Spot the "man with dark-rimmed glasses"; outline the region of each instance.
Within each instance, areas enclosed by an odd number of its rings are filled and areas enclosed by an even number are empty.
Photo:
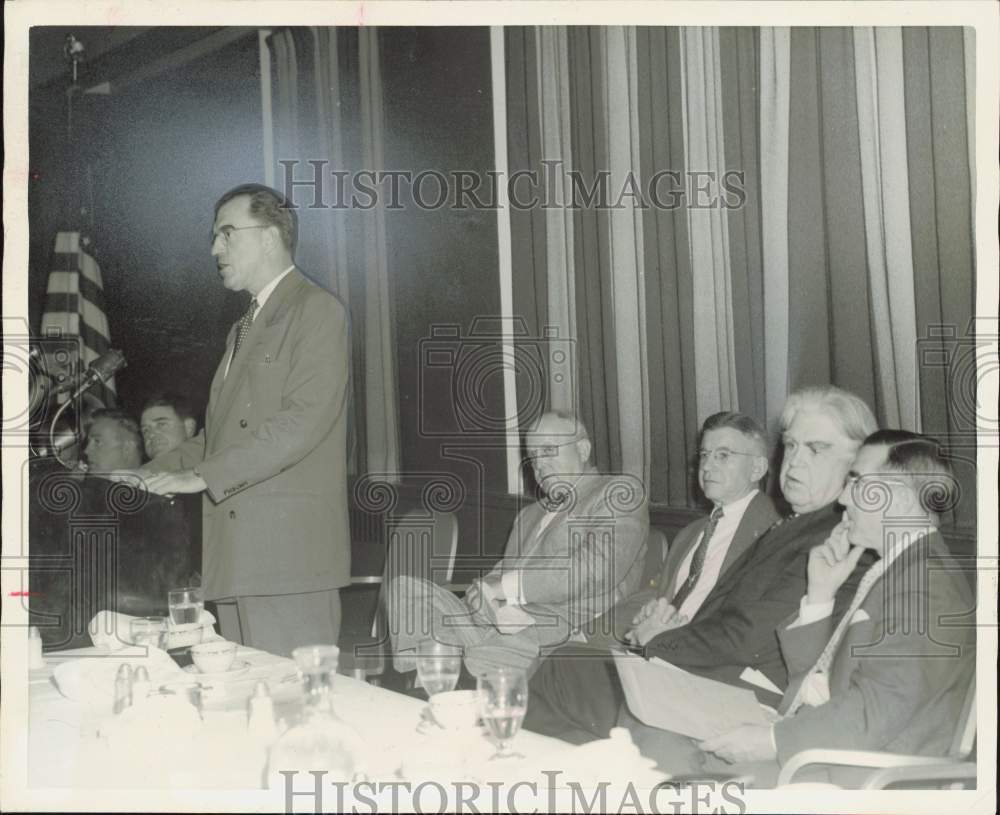
[[[337,642],[340,620],[339,588],[351,581],[346,481],[346,443],[349,345],[347,312],[338,299],[299,272],[293,258],[298,233],[295,208],[275,191],[256,183],[230,189],[216,204],[210,248],[224,287],[251,295],[245,314],[232,328],[211,387],[203,434],[146,466],[161,472],[146,479],[148,490],[162,494],[204,492],[203,555],[205,597],[216,602],[221,632],[226,638],[285,656],[298,645]],[[204,456],[195,467],[184,468],[185,456],[204,442]]]

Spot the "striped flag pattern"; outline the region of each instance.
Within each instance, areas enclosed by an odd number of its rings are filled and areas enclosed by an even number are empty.
[[[80,233],[65,231],[57,233],[51,269],[48,280],[46,304],[41,323],[41,337],[79,338],[79,360],[47,359],[49,370],[66,374],[71,382],[95,360],[110,348],[110,334],[104,306],[103,285],[100,268],[94,258],[82,249]],[[114,377],[106,383],[98,383],[90,391],[107,406],[114,406],[116,398]]]

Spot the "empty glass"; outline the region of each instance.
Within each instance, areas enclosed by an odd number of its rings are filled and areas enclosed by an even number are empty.
[[[524,758],[521,754],[510,752],[510,744],[519,731],[526,711],[528,696],[528,687],[526,675],[523,671],[511,669],[501,669],[479,676],[477,680],[481,717],[498,744],[498,749],[492,759],[511,758]]]
[[[311,645],[297,648],[292,651],[292,657],[296,664],[305,694],[305,703],[307,710],[332,710],[332,698],[334,680],[339,662],[339,649],[333,645]]]
[[[187,625],[199,623],[204,606],[204,596],[201,587],[185,587],[168,591],[168,607],[171,621],[174,626]]]
[[[164,649],[166,644],[167,630],[166,617],[138,617],[129,622],[129,639],[134,645]]]
[[[429,696],[453,690],[458,682],[461,669],[462,648],[431,640],[424,640],[417,645],[417,673],[421,684]]]

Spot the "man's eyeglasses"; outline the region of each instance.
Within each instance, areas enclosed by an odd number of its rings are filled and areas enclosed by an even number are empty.
[[[559,444],[551,444],[529,449],[527,451],[527,456],[528,460],[533,460],[543,458],[549,458],[557,456],[560,448],[576,443],[579,440],[575,439]]]
[[[906,482],[901,479],[892,477],[881,473],[876,473],[860,474],[851,472],[845,477],[844,486],[853,490],[857,488],[859,484],[863,487],[869,484],[877,484],[881,485],[892,484],[906,486]]]
[[[699,463],[703,464],[710,460],[720,465],[725,465],[730,461],[732,456],[746,456],[753,457],[759,454],[736,451],[724,447],[713,450],[705,450],[703,449],[698,451],[698,459]]]
[[[213,247],[218,238],[222,238],[224,244],[228,245],[230,241],[231,235],[235,232],[244,230],[265,228],[269,225],[263,224],[257,224],[240,227],[228,226],[221,227],[219,231],[212,234],[211,238]]]

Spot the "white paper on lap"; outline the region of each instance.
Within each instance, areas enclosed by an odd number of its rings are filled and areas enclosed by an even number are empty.
[[[641,723],[701,740],[725,733],[743,725],[767,725],[768,719],[752,691],[698,676],[658,659],[648,661],[640,656],[614,651],[614,659],[630,711]]]

